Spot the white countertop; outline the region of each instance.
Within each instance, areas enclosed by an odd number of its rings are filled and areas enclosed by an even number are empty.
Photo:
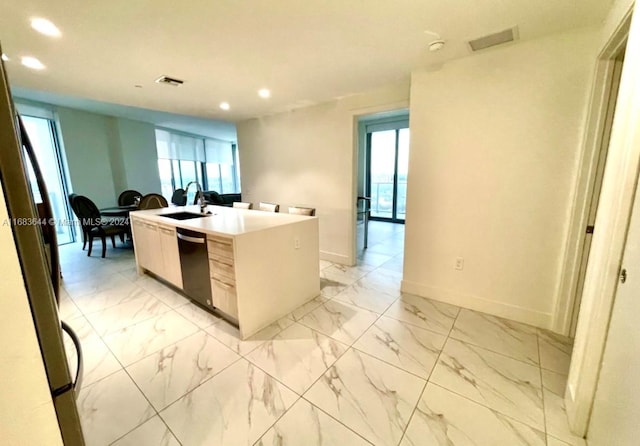
[[[205,209],[205,213],[212,212],[204,217],[185,220],[179,220],[167,217],[161,215],[182,212],[188,212],[200,215],[200,208],[196,205],[190,206],[172,206],[165,208],[147,210],[131,211],[130,216],[161,224],[217,235],[235,236],[247,233],[318,218],[314,217],[296,215],[285,213],[277,213],[255,210],[240,209],[229,207],[210,205]]]

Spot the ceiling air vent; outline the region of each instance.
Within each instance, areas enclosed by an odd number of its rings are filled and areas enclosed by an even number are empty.
[[[156,79],[155,82],[160,84],[164,84],[174,86],[178,86],[183,85],[184,81],[164,75]]]
[[[517,39],[518,35],[518,31],[517,27],[513,27],[506,30],[485,36],[468,42],[470,47],[473,52],[478,51],[506,43],[511,42]]]

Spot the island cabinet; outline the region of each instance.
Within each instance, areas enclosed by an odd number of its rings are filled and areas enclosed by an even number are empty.
[[[238,308],[235,275],[233,239],[231,238],[209,235],[207,237],[207,243],[209,262],[209,268],[211,280],[212,301],[212,305],[233,318],[238,319]]]
[[[200,213],[197,205],[149,210],[131,212],[134,246],[139,275],[148,271],[181,289],[183,294],[208,310],[216,313],[238,326],[240,335],[244,340],[320,294],[318,218],[215,206],[208,206],[208,213]],[[194,262],[193,254],[186,251],[181,252],[177,239],[176,228],[197,232],[206,240],[206,252],[199,251],[197,262],[202,258],[203,266],[198,271],[209,271],[203,282],[210,286],[210,296],[189,296],[186,284],[183,288],[180,257],[185,261]],[[200,279],[199,272],[197,277],[185,276],[183,280]]]
[[[139,267],[149,271],[169,282],[179,288],[182,288],[182,277],[178,247],[175,227],[141,220],[133,217],[131,221],[135,247],[136,260]]]

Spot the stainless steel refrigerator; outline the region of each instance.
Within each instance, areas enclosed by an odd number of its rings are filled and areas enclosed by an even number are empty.
[[[59,319],[58,312],[60,273],[55,228],[34,224],[13,224],[12,229],[39,344],[59,425],[65,445],[85,445],[75,400],[82,376],[82,355],[78,339],[70,328]],[[13,105],[4,65],[0,60],[0,179],[2,183],[9,216],[13,221],[54,223],[48,194],[26,131]],[[63,339],[63,329],[69,334],[77,350],[78,366],[73,375],[69,369]],[[29,163],[37,177],[37,186],[43,201],[41,207],[43,215],[39,215],[29,182],[26,167]],[[45,248],[45,234],[48,240]]]

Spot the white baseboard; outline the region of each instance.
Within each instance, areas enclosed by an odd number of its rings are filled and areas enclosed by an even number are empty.
[[[535,310],[490,300],[475,296],[456,292],[449,290],[432,287],[409,281],[403,280],[401,284],[401,291],[432,299],[438,301],[493,315],[542,328],[550,329],[552,322],[552,314],[540,312]]]
[[[353,265],[353,263],[348,256],[340,254],[329,252],[324,251],[320,251],[320,256],[319,254],[320,259],[340,264],[349,266]]]

